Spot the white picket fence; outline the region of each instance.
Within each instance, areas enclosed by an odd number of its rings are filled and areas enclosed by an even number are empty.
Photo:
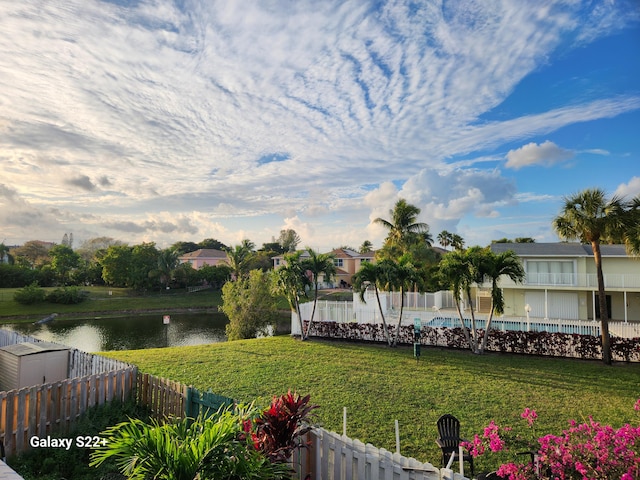
[[[600,336],[600,322],[589,320],[548,319],[535,317],[514,317],[501,316],[492,318],[491,329],[506,331],[530,331]],[[375,300],[369,300],[366,304],[356,301],[318,301],[313,321],[325,321],[343,323],[353,322],[367,324],[377,324],[382,323],[378,307]],[[421,321],[422,326],[454,328],[461,326],[458,314],[450,310],[442,312],[439,308],[426,310],[404,307],[401,325],[413,325],[417,318]],[[610,333],[621,338],[640,338],[640,323],[634,322],[609,322]],[[385,308],[384,304],[386,322],[393,325],[398,323],[399,310],[395,308]],[[309,320],[313,309],[313,303],[309,302],[299,305],[303,320]],[[300,334],[299,322],[295,313],[292,311],[291,326],[291,332],[294,336]],[[487,314],[476,314],[476,327],[483,329],[487,319]],[[465,317],[465,324],[469,327],[471,323],[468,313]]]
[[[422,463],[415,459],[402,456],[398,453],[394,453],[321,428],[314,428],[307,436],[306,440],[309,444],[309,448],[302,450],[294,456],[293,465],[296,472],[295,478],[302,480],[310,474],[312,479],[336,480],[466,480],[465,475],[446,468],[439,469],[428,463]]]

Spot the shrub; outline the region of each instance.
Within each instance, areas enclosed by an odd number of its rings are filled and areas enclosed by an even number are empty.
[[[19,303],[25,305],[31,305],[36,303],[43,302],[45,298],[45,290],[38,286],[37,281],[31,284],[20,289],[15,292],[14,296],[14,300]]]
[[[57,288],[49,293],[46,297],[46,301],[53,303],[62,304],[76,304],[80,303],[86,299],[88,295],[88,292],[77,287],[64,287],[62,288]]]

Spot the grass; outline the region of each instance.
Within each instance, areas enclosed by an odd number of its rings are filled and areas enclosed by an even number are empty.
[[[33,305],[21,305],[13,300],[13,295],[17,289],[8,288],[0,290],[0,323],[8,321],[15,322],[17,317],[21,317],[17,320],[29,321],[56,312],[62,317],[66,315],[80,318],[86,313],[88,317],[92,317],[99,312],[125,312],[129,313],[139,311],[158,309],[169,310],[174,309],[207,308],[216,309],[221,302],[221,291],[205,290],[188,294],[185,290],[171,290],[167,292],[148,294],[144,295],[136,294],[128,289],[105,287],[85,287],[89,294],[89,298],[77,305],[63,305],[44,302]],[[45,288],[47,292],[54,288]]]
[[[598,362],[500,354],[473,355],[469,352],[423,347],[421,359],[416,363],[411,349],[317,340],[302,342],[288,336],[189,347],[110,352],[106,355],[136,364],[142,371],[185,383],[245,402],[255,400],[265,406],[272,396],[291,389],[303,394],[311,394],[312,402],[319,405],[317,421],[327,429],[342,432],[342,407],[348,408],[347,435],[395,451],[394,420],[399,419],[402,454],[439,466],[440,452],[435,443],[437,418],[444,413],[452,413],[461,420],[463,435],[469,438],[478,433],[493,419],[499,424],[512,425],[521,422],[519,415],[525,407],[535,408],[539,415],[537,430],[538,434],[559,433],[567,426],[568,419],[585,420],[591,415],[595,420],[618,427],[625,423],[638,424],[638,413],[632,408],[639,395],[640,364],[618,364],[608,367]],[[478,470],[494,468],[501,457],[478,458]]]

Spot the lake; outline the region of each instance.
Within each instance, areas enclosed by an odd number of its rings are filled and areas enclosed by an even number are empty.
[[[163,314],[141,315],[113,318],[101,318],[77,320],[55,320],[46,324],[35,324],[28,323],[4,325],[1,327],[43,340],[57,343],[88,352],[140,349],[206,344],[226,341],[225,327],[229,320],[223,313],[186,313],[184,314],[171,314],[169,325],[163,325]],[[283,321],[279,323],[277,334],[287,334],[285,326],[291,319],[283,317]]]

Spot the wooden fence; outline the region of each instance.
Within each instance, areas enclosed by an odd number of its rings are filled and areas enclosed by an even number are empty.
[[[87,409],[114,400],[126,400],[130,398],[135,388],[137,373],[137,368],[132,365],[124,369],[106,372],[40,385],[0,393],[0,441],[4,443],[6,456],[10,456],[30,448],[29,442],[32,437],[45,438],[53,433],[60,435],[68,432],[71,426]]]
[[[310,447],[294,454],[293,465],[295,472],[295,478],[301,480],[310,474],[312,479],[335,480],[349,480],[353,479],[366,480],[464,480],[465,476],[448,469],[439,469],[428,463],[422,463],[415,459],[402,456],[398,453],[392,453],[386,450],[319,428],[315,428],[309,432],[304,440]]]
[[[187,394],[189,387],[178,382],[158,377],[146,373],[138,375],[136,386],[136,400],[138,404],[147,407],[150,411],[151,415],[158,420],[163,420],[170,417],[182,417],[185,415]]]

